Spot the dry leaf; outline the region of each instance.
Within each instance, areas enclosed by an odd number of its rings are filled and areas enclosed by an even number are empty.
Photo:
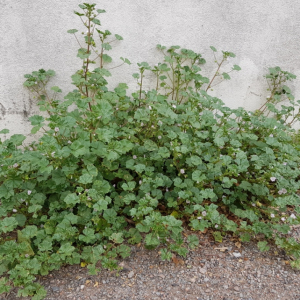
[[[99,283],[97,282],[95,282],[94,287],[98,287]]]
[[[240,242],[236,242],[235,245],[237,248],[241,248],[241,243]]]
[[[226,247],[222,247],[220,248],[213,248],[216,250],[221,250],[219,251],[224,252],[229,249]]]
[[[135,225],[135,222],[127,218],[125,218],[126,221],[131,224]]]
[[[179,257],[178,259],[174,253],[172,256],[172,260],[174,264],[175,263],[177,265],[184,265],[184,261],[181,259]]]

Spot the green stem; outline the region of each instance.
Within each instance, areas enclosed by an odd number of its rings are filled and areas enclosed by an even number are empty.
[[[214,80],[218,75],[218,73],[220,69],[222,64],[224,63],[225,59],[223,58],[221,62],[222,63],[217,63],[218,65],[218,67],[213,77],[209,83],[209,84],[205,91],[207,92],[210,88],[212,83]]]

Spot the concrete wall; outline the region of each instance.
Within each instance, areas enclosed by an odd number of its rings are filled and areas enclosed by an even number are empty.
[[[117,65],[119,56],[126,57],[134,64],[113,69],[114,79],[111,83],[112,87],[119,82],[126,82],[133,90],[137,87],[130,75],[136,71],[136,63],[144,61],[155,64],[161,57],[155,48],[158,43],[166,46],[179,45],[202,53],[208,62],[213,61],[213,56],[209,46],[214,45],[217,49],[234,52],[236,56],[232,63],[240,65],[243,70],[232,75],[232,80],[219,84],[213,92],[231,107],[243,106],[248,109],[256,109],[265,98],[267,84],[263,77],[269,67],[278,66],[297,75],[300,75],[300,61],[299,57],[300,41],[300,2],[296,0],[169,0],[94,0],[100,7],[108,12],[101,16],[103,28],[122,35],[125,41],[115,43],[116,49],[111,53],[115,59],[111,66]],[[57,75],[51,84],[60,86],[65,94],[72,88],[70,77],[80,66],[81,62],[76,56],[78,46],[73,36],[67,33],[68,29],[81,28],[80,19],[72,13],[82,1],[72,0],[0,0],[0,28],[1,32],[0,49],[0,130],[7,127],[13,133],[29,134],[30,128],[27,118],[38,111],[35,102],[22,85],[24,81],[23,75],[39,68],[56,70]],[[300,88],[296,79],[293,86],[295,95],[299,98]],[[215,67],[209,62],[206,68],[211,75]]]

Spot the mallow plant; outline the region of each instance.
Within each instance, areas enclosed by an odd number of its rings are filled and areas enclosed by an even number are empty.
[[[33,134],[38,133],[36,140],[28,145],[24,135],[16,134],[0,141],[0,234],[0,293],[8,293],[12,287],[18,287],[18,295],[42,300],[47,292],[38,282],[38,277],[66,265],[79,264],[86,265],[91,274],[97,274],[99,268],[118,269],[118,259],[130,256],[130,244],[142,243],[147,249],[159,248],[162,260],[170,260],[173,253],[184,256],[199,243],[197,232],[208,231],[218,243],[228,232],[244,242],[255,238],[260,249],[265,252],[273,242],[290,256],[292,267],[300,267],[300,243],[289,235],[293,227],[299,224],[299,146],[291,125],[299,119],[296,102],[287,83],[296,76],[277,67],[270,69],[266,79],[269,84],[270,95],[262,107],[254,112],[226,107],[221,100],[209,94],[212,87],[231,78],[229,74],[240,70],[240,66],[223,63],[236,55],[227,51],[219,52],[211,46],[217,70],[210,79],[201,74],[206,62],[201,54],[178,46],[157,46],[160,62],[153,67],[146,62],[137,63],[137,71],[132,78],[140,88],[129,96],[127,83],[121,83],[113,89],[108,88],[112,59],[108,53],[115,41],[121,41],[122,37],[102,28],[99,17],[105,10],[97,9],[95,4],[83,3],[76,12],[85,28],[81,35],[75,28],[67,31],[75,36],[79,44],[77,55],[83,66],[71,77],[75,88],[62,99],[59,86],[48,87],[47,83],[55,75],[54,71],[41,69],[26,75],[24,85],[35,98],[42,114],[29,117]],[[153,88],[145,90],[143,80],[148,73],[153,80]],[[127,58],[121,58],[121,64],[131,64]],[[183,231],[195,233],[187,236]],[[1,133],[9,133],[5,128]]]

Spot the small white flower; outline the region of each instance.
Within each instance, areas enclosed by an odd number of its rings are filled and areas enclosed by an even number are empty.
[[[170,191],[168,190],[170,189],[166,188],[166,192]]]
[[[204,216],[208,215],[207,214],[206,211],[203,211],[202,214]]]
[[[155,128],[154,125],[151,125],[151,128]]]
[[[293,219],[296,219],[296,216],[293,214],[292,214],[289,216]]]
[[[130,139],[131,137],[132,136],[127,137]]]
[[[150,111],[152,108],[150,105],[149,107]]]
[[[33,151],[33,148],[30,147],[29,150],[32,151]]]
[[[163,137],[159,136],[158,135],[158,139],[161,139]]]
[[[29,195],[33,192],[30,190],[28,190],[27,193]]]
[[[199,220],[201,220],[203,218],[200,216],[196,218]]]
[[[191,202],[188,200],[186,200],[186,203],[189,204]]]
[[[16,162],[13,166],[13,168],[17,168],[19,166]]]
[[[56,132],[60,131],[59,130],[58,126],[57,128],[56,126],[54,130],[56,131],[54,132]]]
[[[54,157],[55,151],[51,153],[51,156]]]
[[[285,218],[283,217],[280,219],[283,221],[285,221]]]
[[[21,198],[20,201],[20,202],[24,202],[25,200]]]
[[[218,225],[216,223],[215,228],[218,228]]]
[[[68,144],[72,144],[72,143],[69,139]]]
[[[276,181],[276,177],[270,177],[270,179],[273,183],[274,182]]]
[[[270,217],[273,218],[276,216],[273,214],[271,214]]]
[[[15,209],[11,210],[15,213],[18,211]]]
[[[183,174],[185,173],[184,169],[180,169],[180,173]]]
[[[287,164],[287,162],[284,162],[283,165],[286,166]]]
[[[173,108],[176,108],[176,105],[172,105]]]
[[[29,254],[25,254],[26,259],[28,256],[29,258]]]
[[[137,156],[135,155],[133,155],[133,159],[137,159]]]
[[[116,108],[117,112],[119,109],[117,106]]]
[[[273,134],[270,134],[269,137],[273,137]]]
[[[257,205],[254,203],[250,204],[254,207]]]
[[[288,191],[284,188],[280,190],[279,189],[278,194],[282,195],[280,194],[286,194],[287,192]]]
[[[162,122],[162,121],[159,120],[158,123],[160,125],[164,124]]]
[[[274,126],[274,129],[277,129],[277,126]]]
[[[141,126],[144,126],[144,123],[142,121]]]
[[[140,186],[142,184],[142,180],[140,180],[139,182]]]
[[[113,188],[114,187],[117,185],[113,184]]]

